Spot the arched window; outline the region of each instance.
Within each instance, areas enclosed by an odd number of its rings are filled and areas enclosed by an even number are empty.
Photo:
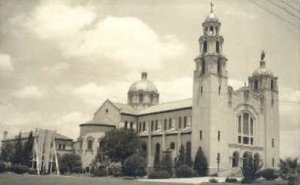
[[[173,141],[170,145],[170,149],[173,150],[175,149],[175,143]]]
[[[210,26],[210,34],[213,34],[213,30],[214,30],[213,26]]]
[[[207,41],[204,41],[203,44],[203,53],[206,53],[207,51]]]
[[[220,53],[220,45],[218,40],[216,43],[216,52],[219,53]]]
[[[232,167],[238,167],[239,165],[239,151],[238,153],[237,151],[233,153],[232,160]]]
[[[142,103],[144,99],[143,94],[141,92],[139,95],[139,102]]]
[[[87,143],[87,148],[88,150],[92,150],[93,140],[88,140]]]
[[[249,113],[245,113],[245,112],[239,115],[238,116],[238,121],[237,125],[238,133],[238,143],[243,144],[249,145],[253,145],[254,143],[254,137],[253,139],[254,133],[254,119]]]

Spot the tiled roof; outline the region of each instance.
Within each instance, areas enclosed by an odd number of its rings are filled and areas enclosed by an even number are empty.
[[[192,106],[192,99],[190,98],[191,99],[187,99],[175,101],[167,102],[156,105],[154,105],[140,111],[139,114],[140,115],[154,113],[166,111],[179,109],[186,108],[191,108]]]
[[[68,140],[72,140],[72,139],[66,136],[62,135],[58,133],[56,133],[55,138],[55,139]],[[25,139],[29,137],[30,132],[23,132],[25,133],[21,133],[21,139]],[[17,138],[18,136],[17,134],[16,136],[7,138],[6,140],[13,140]],[[36,132],[33,132],[33,136],[34,138],[36,134],[34,133]]]
[[[154,113],[166,111],[179,109],[186,108],[191,108],[192,106],[192,100],[191,98],[189,99],[179,100],[175,101],[167,102],[151,106],[147,108],[140,110],[135,109],[131,106],[127,104],[118,103],[114,103],[120,110],[121,113],[136,115],[141,115]]]
[[[138,114],[138,111],[131,106],[127,104],[118,103],[114,103],[114,105],[115,105],[119,108],[121,113],[131,114],[136,115]]]

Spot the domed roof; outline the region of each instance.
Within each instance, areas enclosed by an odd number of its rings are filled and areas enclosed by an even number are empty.
[[[266,61],[261,61],[260,63],[260,67],[254,71],[252,75],[255,76],[273,76],[273,72],[267,68],[266,69],[265,62]]]
[[[131,86],[130,85],[129,91],[140,91],[153,92],[158,93],[158,91],[156,87],[151,81],[147,80],[147,74],[148,73],[144,72],[142,74],[142,79],[139,81],[134,82]]]
[[[210,12],[208,16],[206,17],[205,21],[218,21],[218,19],[213,12]]]

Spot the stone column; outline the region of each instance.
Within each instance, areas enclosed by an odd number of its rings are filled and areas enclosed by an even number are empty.
[[[166,138],[164,137],[166,137],[164,132],[162,135],[162,151],[165,151],[166,149]]]
[[[179,131],[177,135],[177,148],[176,151],[178,155],[179,153],[179,152],[181,145],[181,132]]]

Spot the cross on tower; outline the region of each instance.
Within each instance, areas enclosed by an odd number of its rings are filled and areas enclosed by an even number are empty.
[[[213,8],[214,4],[212,2],[210,3],[211,9],[211,13],[213,13]]]

